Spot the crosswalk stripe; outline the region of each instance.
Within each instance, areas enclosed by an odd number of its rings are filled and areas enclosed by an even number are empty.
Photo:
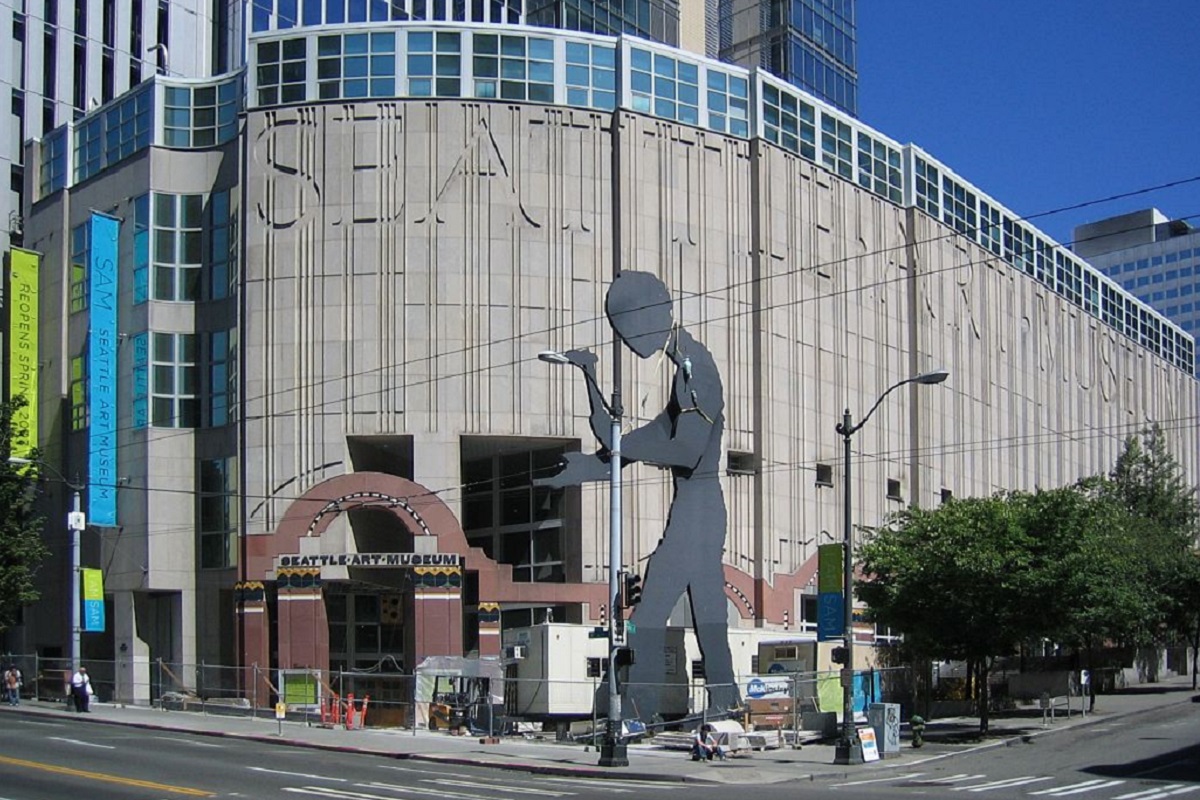
[[[830,786],[837,787],[854,786],[893,781],[912,780],[925,774],[926,773],[912,773],[910,774],[896,775],[880,778],[833,784]]]
[[[669,782],[624,780],[584,778],[558,777],[546,777],[545,782],[582,785],[592,789],[601,786],[608,790],[622,793],[649,789],[671,791],[689,788],[681,783]]]
[[[1023,777],[992,781],[987,783],[968,786],[958,786],[954,787],[953,791],[966,791],[975,793],[1015,787],[1048,780],[1052,779],[1048,776],[1023,776]]]
[[[964,781],[981,779],[987,776],[983,774],[973,774],[962,773],[949,776],[943,778],[930,780],[925,783],[931,784],[951,784]]]
[[[459,792],[454,792],[444,789],[437,789],[406,786],[377,782],[354,785],[372,789],[384,789],[404,795],[431,796],[439,798],[454,798],[458,800],[494,800],[491,796]],[[496,788],[490,786],[485,788],[490,790]]]
[[[1057,787],[1029,793],[1034,796],[1039,795],[1047,795],[1056,793],[1061,791],[1072,790],[1083,787],[1091,787],[1099,783],[1103,782],[1104,779],[1095,779],[1063,787]]]
[[[1084,792],[1096,791],[1109,788],[1123,784],[1125,780],[1111,780],[1105,781],[1102,779],[1095,781],[1090,781],[1075,787],[1062,787],[1058,789],[1047,792],[1050,796],[1059,797],[1067,796]]]
[[[288,793],[329,798],[336,800],[395,800],[385,796],[320,787],[285,787],[281,790]]]
[[[1103,782],[1103,779],[1094,779],[1088,781],[1063,787],[1056,787],[1029,793],[1031,796],[1055,794],[1061,791],[1072,790],[1085,787],[1091,787],[1099,783]]]
[[[1169,784],[1169,785],[1152,788],[1130,793],[1113,798],[1113,800],[1150,800],[1153,798],[1164,798],[1176,792],[1182,791],[1191,791],[1198,787],[1189,787],[1184,784]]]
[[[506,794],[531,795],[551,797],[562,797],[575,793],[567,791],[553,791],[529,787],[486,785],[487,789]],[[485,788],[480,786],[479,782],[441,778],[443,779],[422,779],[421,783],[432,783],[440,785],[474,789]]]

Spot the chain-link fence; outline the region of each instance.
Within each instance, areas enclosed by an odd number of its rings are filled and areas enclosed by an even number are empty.
[[[450,675],[426,675],[378,670],[276,670],[205,663],[191,664],[163,661],[118,659],[86,661],[96,701],[216,714],[274,715],[276,702],[286,703],[288,716],[316,724],[357,725],[467,730],[482,734],[544,731],[565,738],[603,729],[609,709],[607,677],[601,676],[575,680],[517,679],[510,673],[493,686],[481,679]],[[715,719],[734,719],[748,728],[819,729],[841,714],[843,698],[839,671],[746,676],[733,686],[707,685],[702,679],[653,686],[619,683],[627,732],[651,734]],[[3,666],[15,665],[23,674],[22,698],[66,702],[73,666],[68,659],[9,654],[2,659]],[[900,703],[908,714],[913,692],[909,667],[858,671],[855,682],[856,712],[875,702]],[[710,707],[710,697],[731,697],[733,688],[742,702],[732,709]],[[638,704],[652,698],[655,712]]]

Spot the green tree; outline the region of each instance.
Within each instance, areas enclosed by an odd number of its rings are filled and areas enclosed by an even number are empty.
[[[897,514],[889,524],[859,550],[862,572],[868,577],[856,586],[857,597],[868,605],[873,618],[902,632],[912,653],[936,659],[965,661],[975,668],[978,679],[981,734],[988,731],[987,677],[996,656],[1013,652],[1045,616],[1031,612],[1037,607],[1032,563],[1039,555],[1025,528],[1017,495],[998,495],[991,498],[955,499],[933,510],[911,508]]]
[[[14,465],[8,461],[14,436],[13,412],[24,405],[24,398],[18,398],[12,401],[0,403],[0,454],[3,458],[0,468],[0,631],[12,625],[20,608],[37,600],[39,596],[33,578],[48,552],[42,538],[43,518],[35,512],[34,502],[36,493],[34,468],[28,465]]]
[[[1107,641],[1134,644],[1143,639],[1156,613],[1157,591],[1147,579],[1147,568],[1139,540],[1140,524],[1125,508],[1094,488],[1094,481],[1085,481],[1075,486],[1056,490],[1039,491],[1025,498],[1024,525],[1038,543],[1042,558],[1035,580],[1041,588],[1037,595],[1048,605],[1039,611],[1046,620],[1046,628],[1040,635],[1089,654],[1094,646]]]
[[[1155,589],[1155,608],[1147,615],[1140,643],[1181,641],[1200,648],[1200,566],[1196,547],[1200,539],[1200,509],[1195,486],[1188,483],[1182,467],[1170,452],[1161,427],[1155,424],[1138,436],[1129,437],[1108,479],[1097,482],[1097,491],[1123,507],[1132,517],[1137,530],[1137,544],[1144,567],[1143,577],[1147,585]],[[1193,687],[1197,682],[1196,664],[1193,660]]]

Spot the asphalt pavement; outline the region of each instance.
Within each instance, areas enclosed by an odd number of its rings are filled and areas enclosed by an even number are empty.
[[[1098,696],[1094,711],[1081,715],[1078,697],[1069,716],[1060,708],[1051,723],[1035,705],[992,716],[987,737],[978,736],[978,718],[964,717],[928,721],[923,748],[912,748],[908,725],[903,726],[901,751],[880,760],[857,766],[835,765],[833,741],[742,753],[722,761],[693,763],[686,750],[669,749],[648,741],[628,745],[628,767],[600,767],[595,747],[555,740],[554,734],[507,736],[491,739],[439,731],[384,728],[352,729],[321,727],[318,720],[276,719],[268,709],[255,718],[199,711],[169,711],[140,706],[93,702],[89,714],[69,712],[63,702],[24,700],[19,707],[0,706],[0,713],[67,717],[82,726],[97,724],[122,725],[203,735],[245,739],[291,746],[442,763],[474,765],[546,774],[686,782],[756,784],[838,777],[911,766],[917,763],[1043,736],[1079,734],[1085,726],[1171,705],[1200,701],[1187,675]]]

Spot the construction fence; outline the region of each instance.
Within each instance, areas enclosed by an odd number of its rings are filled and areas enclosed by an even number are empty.
[[[276,670],[205,663],[185,664],[161,660],[136,662],[120,659],[86,661],[96,701],[207,713],[274,717],[278,703],[285,703],[287,717],[328,725],[430,728],[496,734],[518,730],[549,730],[565,737],[572,722],[603,720],[608,709],[605,679],[562,680],[520,679],[500,674],[498,678],[467,677],[456,671],[407,673],[381,670]],[[844,700],[838,671],[747,676],[737,683],[743,707],[723,716],[754,726],[814,730],[840,715]],[[639,708],[626,708],[624,716],[645,725],[648,731],[676,727],[714,716],[707,704],[708,685],[699,679],[657,688],[672,701],[666,713],[643,716]],[[7,655],[2,666],[15,665],[24,673],[23,697],[65,703],[73,670],[69,660],[31,655]],[[910,668],[900,667],[855,673],[856,716],[872,703],[899,703],[907,717],[913,694]],[[622,691],[637,695],[638,686],[622,684]]]

